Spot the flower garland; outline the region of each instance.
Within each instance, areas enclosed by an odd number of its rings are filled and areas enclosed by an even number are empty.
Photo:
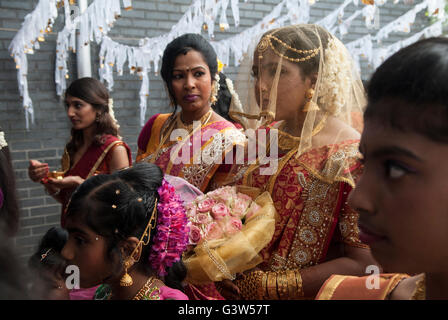
[[[324,63],[322,75],[321,77],[322,81],[320,88],[318,100],[318,105],[331,114],[331,115],[336,116],[342,111],[347,102],[347,98],[350,94],[351,82],[351,76],[350,72],[352,69],[349,59],[350,55],[341,42],[335,38],[331,38],[328,43],[328,47],[325,49],[324,56]]]
[[[0,150],[5,147],[9,145],[8,144],[5,138],[5,135],[3,131],[0,131]]]
[[[163,178],[162,185],[158,190],[160,198],[157,208],[158,212],[157,225],[157,230],[153,240],[149,257],[149,262],[152,268],[160,276],[165,276],[167,273],[166,269],[172,266],[175,262],[179,261],[183,253],[187,247],[189,230],[187,217],[183,202],[180,197],[175,192],[175,188]]]
[[[237,110],[242,110],[242,105],[241,103],[238,95],[234,89],[233,83],[231,79],[230,78],[226,78],[226,82],[228,89],[231,94],[233,101],[237,108]]]

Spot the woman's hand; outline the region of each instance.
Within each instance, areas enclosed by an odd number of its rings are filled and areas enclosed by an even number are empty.
[[[225,279],[223,280],[215,283],[215,285],[221,295],[227,300],[241,300],[240,290],[239,289],[231,280]]]
[[[48,164],[46,163],[41,163],[40,161],[34,160],[30,160],[30,162],[28,170],[28,174],[31,180],[35,182],[40,182],[43,178],[47,177],[49,170]]]
[[[48,184],[53,187],[61,189],[70,188],[75,188],[84,182],[85,180],[79,176],[68,176],[61,179],[57,179],[51,178],[48,179]]]

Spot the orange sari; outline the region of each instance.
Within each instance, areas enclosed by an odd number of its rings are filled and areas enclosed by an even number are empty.
[[[227,155],[233,150],[236,145],[244,145],[245,137],[230,121],[218,121],[207,124],[181,140],[173,141],[162,141],[162,132],[168,121],[170,114],[157,114],[148,121],[149,125],[144,128],[148,137],[145,139],[139,139],[139,154],[135,162],[145,161],[157,164],[165,174],[180,177],[184,179],[195,186],[203,192],[220,187],[227,176],[227,172],[231,165],[224,163]],[[178,163],[183,151],[189,151],[188,161]],[[207,136],[208,130],[214,130],[215,134],[211,137],[203,140],[202,137]],[[213,159],[212,163],[208,163],[202,159],[206,155]],[[195,151],[194,148],[196,144],[200,145],[200,150]]]
[[[377,287],[368,286],[371,276],[358,277],[354,276],[333,275],[327,280],[321,288],[316,297],[316,300],[386,300],[401,280],[408,278],[410,277],[405,274],[379,274],[378,277],[379,282]]]

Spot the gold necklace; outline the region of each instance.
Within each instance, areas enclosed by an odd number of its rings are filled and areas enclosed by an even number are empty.
[[[190,125],[186,125],[182,122],[181,117],[181,112],[179,112],[174,120],[170,120],[168,124],[163,126],[161,132],[162,132],[159,145],[154,153],[156,155],[152,158],[154,163],[160,155],[162,148],[165,144],[166,141],[176,127],[181,128],[187,130],[190,134],[193,130],[193,123]],[[200,128],[206,125],[209,121],[213,114],[213,110],[211,109],[203,116],[202,116],[200,120],[201,124]],[[178,142],[182,141],[182,137],[177,137]],[[166,133],[163,132],[166,131]]]
[[[301,141],[301,137],[297,137],[290,134],[284,131],[279,128],[278,131],[279,136],[278,139],[278,147],[282,150],[288,150],[292,149],[297,146],[300,142]],[[314,136],[322,130],[328,117],[328,113],[325,113],[323,117],[323,118],[314,129],[311,136]]]
[[[193,129],[193,125],[194,121],[190,124],[185,124],[182,119],[181,115],[183,114],[180,111],[176,119],[176,124],[177,128],[180,128],[185,129],[189,132],[191,132]],[[201,124],[201,128],[204,125],[206,125],[210,119],[213,111],[211,108],[207,113],[202,116],[199,120]]]
[[[423,275],[416,283],[416,287],[411,297],[411,300],[425,300],[426,298],[426,290],[425,279],[425,275]]]
[[[137,293],[132,300],[159,300],[160,297],[158,293],[159,289],[157,286],[151,287],[153,284],[156,278],[152,276],[148,278],[148,279],[144,285]],[[153,293],[158,292],[155,294]]]

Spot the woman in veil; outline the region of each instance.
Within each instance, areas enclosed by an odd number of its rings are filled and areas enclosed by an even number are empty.
[[[368,247],[360,241],[357,225],[358,214],[347,206],[347,198],[361,170],[358,154],[362,115],[365,99],[363,86],[349,53],[341,42],[320,26],[303,24],[284,27],[267,31],[255,44],[249,52],[253,52],[241,66],[236,85],[240,100],[234,102],[229,113],[231,117],[243,124],[249,137],[256,138],[257,148],[248,148],[244,163],[233,170],[234,182],[244,188],[252,188],[254,193],[268,191],[272,196],[278,215],[274,235],[271,241],[261,252],[263,261],[256,269],[246,273],[231,284],[224,282],[220,285],[222,294],[228,298],[259,299],[293,299],[314,298],[320,287],[331,274],[338,273],[358,275],[365,274],[366,266],[375,264]]]

